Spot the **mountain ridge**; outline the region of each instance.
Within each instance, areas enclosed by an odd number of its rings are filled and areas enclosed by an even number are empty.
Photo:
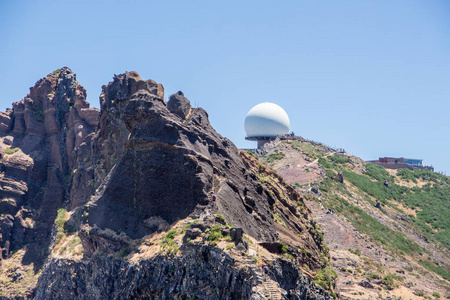
[[[112,81],[103,87],[100,97],[100,110],[90,109],[85,99],[85,92],[68,67],[52,73],[38,82],[24,103],[29,106],[21,115],[20,104],[4,115],[1,151],[3,165],[13,160],[22,172],[23,180],[8,172],[2,174],[5,181],[38,186],[35,199],[42,199],[41,194],[61,192],[59,197],[53,197],[48,206],[26,202],[32,198],[25,189],[16,206],[21,211],[28,210],[24,219],[30,238],[45,241],[39,248],[40,255],[31,256],[28,264],[24,260],[32,244],[26,240],[21,244],[15,242],[5,248],[7,238],[13,241],[17,239],[15,220],[21,220],[16,212],[1,215],[2,249],[7,254],[2,260],[1,284],[3,297],[12,298],[60,299],[137,298],[157,297],[179,299],[250,299],[281,298],[288,295],[294,299],[329,299],[334,287],[326,247],[320,237],[318,228],[300,196],[279,177],[216,132],[209,123],[207,114],[202,108],[193,108],[181,91],[171,96],[165,103],[163,86],[151,80],[142,80],[136,71],[115,75]],[[50,173],[51,182],[40,187],[32,175],[38,162],[42,162],[38,178]],[[312,273],[323,272],[326,290],[311,281]],[[37,142],[32,131],[35,127],[46,133]],[[1,193],[2,204],[10,203],[4,188]],[[32,229],[40,227],[42,235],[35,236]],[[38,218],[44,209],[46,213],[45,222]],[[39,158],[48,154],[50,163]],[[262,274],[263,260],[268,274]],[[71,121],[79,116],[83,123]],[[44,105],[43,114],[39,109],[38,104]],[[218,268],[219,272],[215,275],[210,271]],[[158,281],[150,280],[158,273]],[[46,152],[48,145],[57,145]],[[30,155],[29,148],[34,150],[36,155]],[[2,234],[12,227],[11,234]],[[24,161],[29,161],[29,167],[25,168]],[[22,135],[27,142],[24,147]]]

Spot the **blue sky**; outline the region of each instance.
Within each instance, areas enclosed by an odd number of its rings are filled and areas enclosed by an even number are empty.
[[[75,72],[80,83],[87,89],[89,103],[97,108],[101,86],[111,81],[114,74],[135,70],[145,79],[152,79],[164,85],[167,96],[181,89],[193,104],[207,109],[212,124],[218,132],[232,140],[238,147],[249,148],[255,144],[244,140],[245,134],[243,124],[246,113],[259,102],[270,101],[281,105],[290,116],[292,130],[298,135],[341,148],[364,159],[375,159],[380,156],[402,156],[424,159],[425,164],[432,165],[439,171],[450,173],[450,1],[334,1],[175,1],[128,0],[124,1],[12,1],[0,0],[0,109],[4,110],[25,96],[36,81],[56,69],[66,65]]]

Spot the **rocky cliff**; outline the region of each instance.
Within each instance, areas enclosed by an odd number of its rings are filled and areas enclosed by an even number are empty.
[[[76,80],[75,75],[67,68],[63,68],[38,81],[25,98],[13,104],[12,108],[0,114],[0,132],[2,136],[0,146],[0,235],[1,259],[5,260],[19,250],[23,250],[21,264],[35,268],[31,272],[38,272],[49,252],[50,238],[56,212],[69,198],[71,170],[76,158],[76,152],[85,137],[96,129],[99,110],[90,108],[86,100],[86,91]],[[20,271],[15,270],[16,277],[22,277]]]
[[[180,299],[280,299],[287,297],[294,299],[325,299],[334,286],[322,235],[298,193],[267,167],[220,135],[210,125],[207,114],[202,108],[193,108],[181,91],[171,96],[165,103],[163,86],[151,80],[142,80],[136,71],[114,76],[114,80],[104,87],[100,99],[101,110],[91,109],[85,100],[86,94],[69,69],[64,68],[38,81],[26,98],[14,104],[13,108],[0,116],[2,135],[1,246],[4,254],[3,271],[8,277],[4,295],[9,297],[20,296],[42,299],[129,299],[133,298]],[[27,272],[27,259],[32,259],[34,270],[25,290],[20,292],[11,290],[29,277],[23,275],[11,280],[17,272]],[[312,283],[310,277],[315,274],[328,282],[328,292]],[[21,258],[22,270],[14,270],[8,262]],[[268,265],[262,273],[261,264]],[[40,276],[35,289],[35,279]]]

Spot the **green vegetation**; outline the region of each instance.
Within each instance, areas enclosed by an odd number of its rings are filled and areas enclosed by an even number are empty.
[[[42,122],[42,124],[45,120],[45,118],[44,113],[42,109],[36,109],[32,111],[32,112],[36,118],[36,119],[38,122]]]
[[[333,162],[334,162],[338,164],[344,164],[350,161],[349,158],[338,155],[334,154],[336,155],[330,156],[329,155],[329,159]]]
[[[194,224],[199,222],[199,220],[195,220],[185,225],[181,228],[181,233],[185,232],[188,229]]]
[[[381,279],[381,276],[379,274],[373,273],[368,273],[367,275],[366,273],[366,278],[369,279]]]
[[[10,155],[15,153],[20,150],[18,149],[20,148],[15,148],[9,147],[7,148],[5,148],[5,153]]]
[[[123,258],[129,255],[130,254],[130,250],[128,248],[124,248],[120,250],[119,255],[119,256]]]
[[[437,299],[441,298],[441,296],[438,292],[434,292],[433,291],[432,296]]]
[[[374,163],[367,163],[365,166],[366,169],[364,173],[365,174],[374,179],[378,181],[383,181],[388,178],[389,178],[389,174],[386,170],[386,169],[381,166],[373,164]]]
[[[177,234],[176,230],[171,230],[164,236],[166,240],[167,239],[171,239],[173,240]]]
[[[62,208],[57,211],[57,216],[54,222],[56,231],[55,244],[59,244],[65,235],[65,231],[64,227],[66,220],[65,221],[67,211],[65,211],[67,210]]]
[[[223,238],[222,232],[222,228],[220,225],[216,225],[212,227],[210,232],[208,236],[208,239],[210,242],[214,242],[218,241]]]
[[[386,207],[391,207],[400,213],[406,215],[395,203],[399,203],[415,211],[415,215],[406,216],[412,221],[408,226],[412,226],[425,238],[431,241],[439,243],[446,248],[450,247],[450,189],[450,178],[427,170],[415,170],[401,169],[397,171],[397,176],[403,180],[416,183],[420,180],[427,183],[421,187],[407,187],[396,184],[396,177],[391,175],[382,167],[371,163],[365,164],[365,169],[362,174],[356,173],[348,158],[337,155],[318,158],[318,162],[322,167],[326,176],[317,187],[326,197],[325,206],[343,215],[361,232],[366,234],[389,250],[399,254],[422,255],[426,251],[399,231],[395,231],[367,213],[355,203],[351,203],[343,198],[358,200],[347,188],[345,184],[339,182],[338,172],[343,172],[344,178],[358,189],[357,195],[364,198],[372,204],[379,202]],[[421,261],[420,264],[429,270],[441,275],[445,279],[450,280],[449,267],[428,261]],[[383,278],[384,284],[391,287],[395,280],[402,281],[394,274],[389,274]],[[387,213],[382,206],[380,213]],[[349,249],[350,252],[359,255],[356,251]]]
[[[258,157],[254,154],[252,150],[246,150],[247,153],[251,156],[257,159],[258,161]]]
[[[410,188],[394,184],[393,179],[387,176],[387,172],[379,166],[371,164],[367,164],[365,174],[378,181],[373,181],[367,176],[344,170],[344,177],[358,188],[374,198],[378,201],[386,205],[392,206],[389,200],[395,200],[401,202],[406,206],[417,211],[417,218],[411,217],[417,229],[428,239],[437,241],[447,247],[450,247],[450,203],[448,200],[450,197],[450,184],[447,184],[448,178],[438,174],[431,175],[428,170],[422,170],[408,171],[416,178],[426,178],[431,181],[436,180],[437,183],[433,185],[427,184],[420,188],[416,187]],[[389,187],[384,186],[384,180],[388,180]]]
[[[351,204],[344,199],[340,198],[334,206],[335,210],[343,213],[353,224],[360,232],[363,232],[369,235],[374,239],[378,241],[392,251],[398,251],[410,254],[415,253],[421,254],[424,250],[415,243],[406,238],[402,233],[392,230],[388,227],[369,215],[361,209]]]
[[[396,287],[399,285],[395,282],[397,281],[401,281],[400,282],[404,281],[405,278],[401,276],[395,274],[389,273],[389,274],[385,276],[382,280],[382,283],[386,285],[387,286],[392,287]]]
[[[285,154],[282,152],[278,150],[274,150],[275,153],[270,154],[266,159],[266,160],[268,163],[272,163],[276,160],[280,160],[285,157]]]
[[[358,256],[361,256],[361,253],[359,249],[354,250],[352,249],[348,249],[349,252]]]
[[[447,265],[443,268],[436,263],[434,263],[427,261],[421,261],[418,263],[427,269],[438,274],[447,280],[450,280],[450,269]]]
[[[228,249],[226,250],[234,248],[234,244],[228,244],[225,246],[225,249]]]
[[[273,218],[284,227],[287,228],[287,226],[285,222],[282,218],[275,214],[273,214]]]
[[[328,168],[332,168],[331,164],[324,158],[319,158],[318,161],[319,165],[320,165],[325,168],[330,169]]]
[[[178,233],[177,232],[176,230],[170,230],[170,231],[166,233],[163,237],[161,244],[162,249],[164,249],[165,250],[167,255],[170,256],[176,255],[178,253],[179,249],[177,244],[174,240],[174,239]]]
[[[312,159],[315,159],[324,156],[324,153],[323,153],[317,149],[312,145],[307,143],[303,143],[295,140],[296,141],[291,141],[290,144],[292,147],[293,148],[300,152],[302,152],[308,157]]]
[[[217,216],[225,223],[226,223],[225,217],[221,214],[220,213],[216,213]]]
[[[54,76],[57,76],[61,73],[62,69],[58,69],[47,75],[48,76],[52,76],[50,75]]]
[[[287,253],[289,249],[287,245],[288,244],[286,244],[282,242],[281,243],[282,245],[280,250],[282,251],[280,252],[284,254]]]
[[[314,282],[319,285],[323,287],[324,289],[331,290],[333,280],[338,277],[337,273],[333,270],[329,264],[327,264],[324,268],[317,273],[314,278]]]

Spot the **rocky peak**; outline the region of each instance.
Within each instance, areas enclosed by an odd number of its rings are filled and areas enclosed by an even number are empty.
[[[97,128],[99,116],[98,109],[90,108],[86,98],[86,91],[76,80],[75,74],[68,68],[64,67],[39,80],[30,90],[29,94],[20,101],[13,103],[12,108],[0,114],[0,231],[0,245],[4,259],[9,257],[12,251],[26,249],[24,259],[39,268],[46,256],[56,211],[68,197],[71,170],[79,147],[85,137]]]
[[[180,91],[175,94],[171,95],[169,100],[167,104],[169,110],[173,113],[184,119],[187,117],[190,112],[191,107],[188,99],[184,97],[184,94]]]
[[[155,297],[174,298],[196,295],[210,299],[259,298],[268,287],[279,287],[276,297],[291,289],[297,300],[302,295],[325,299],[323,290],[316,288],[302,272],[300,265],[315,271],[324,265],[319,255],[325,253],[314,222],[309,218],[300,196],[272,171],[216,132],[209,122],[206,110],[193,107],[181,91],[173,95],[165,103],[163,86],[151,80],[143,80],[136,71],[114,76],[111,82],[103,87],[100,97],[101,110],[91,109],[86,101],[86,93],[69,68],[63,68],[38,81],[26,98],[14,104],[12,110],[0,114],[0,130],[4,131],[1,148],[4,177],[1,203],[9,214],[0,216],[1,233],[0,244],[7,259],[12,249],[27,248],[23,259],[34,262],[35,272],[40,269],[45,258],[49,260],[42,272],[36,291],[36,298],[86,298],[86,286],[95,298],[133,298]],[[258,250],[270,257],[272,274],[264,280],[258,266],[250,265]],[[27,228],[26,218],[31,218],[36,226]],[[170,252],[160,241],[160,237],[172,247]],[[135,274],[134,286],[125,274]],[[202,282],[209,279],[211,288],[202,287]],[[225,235],[232,248],[224,248]],[[6,150],[9,146],[17,147],[17,152]],[[49,249],[50,253],[45,251],[38,255],[37,249]],[[59,215],[52,229],[57,212],[62,207]],[[161,278],[151,283],[147,278]],[[74,253],[73,247],[82,248]]]

